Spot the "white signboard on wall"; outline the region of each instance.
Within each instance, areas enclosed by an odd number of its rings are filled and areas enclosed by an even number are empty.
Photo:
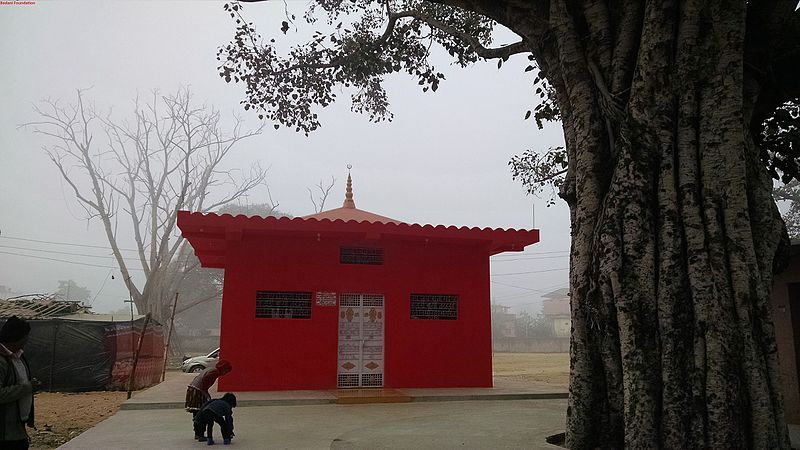
[[[336,306],[337,302],[336,301],[336,292],[316,292],[316,302],[317,306]]]

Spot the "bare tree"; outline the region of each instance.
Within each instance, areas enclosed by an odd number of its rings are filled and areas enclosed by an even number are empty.
[[[86,101],[83,91],[78,90],[75,104],[61,105],[58,101],[46,100],[34,108],[40,120],[23,125],[37,133],[51,138],[56,142],[44,148],[90,219],[100,219],[122,276],[139,312],[151,312],[158,319],[169,314],[164,304],[171,296],[171,292],[194,267],[184,267],[181,271],[169,270],[170,264],[175,259],[187,261],[188,249],[176,229],[177,210],[210,211],[237,200],[265,181],[266,171],[256,163],[245,173],[223,169],[222,162],[238,142],[261,133],[264,124],[253,130],[244,130],[240,117],[235,117],[231,131],[222,131],[220,112],[212,107],[196,104],[189,89],[180,89],[175,94],[162,95],[156,90],[146,103],[135,98],[132,119],[120,121],[108,115],[100,115],[95,107]],[[119,217],[127,217],[137,254],[135,258],[124,257],[119,244],[120,237],[129,231],[119,231]],[[145,282],[137,284],[131,274],[133,270],[143,270]]]
[[[314,207],[315,213],[323,212],[325,203],[332,189],[335,184],[335,178],[332,176],[329,184],[325,185],[322,179],[315,187],[317,189],[307,188],[310,199]],[[316,194],[319,196],[315,198],[315,192],[320,191]]]

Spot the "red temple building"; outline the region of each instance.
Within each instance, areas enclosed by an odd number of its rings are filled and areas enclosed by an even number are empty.
[[[345,388],[352,387],[492,387],[489,256],[508,251],[521,251],[528,245],[539,241],[539,230],[487,229],[409,224],[355,208],[351,179],[348,175],[346,198],[342,207],[300,218],[252,217],[179,212],[178,225],[204,267],[225,269],[221,325],[221,354],[236,368],[220,380],[221,391],[248,391]]]

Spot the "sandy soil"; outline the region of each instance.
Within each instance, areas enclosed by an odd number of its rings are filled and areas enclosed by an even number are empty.
[[[35,395],[36,430],[28,429],[31,440],[31,449],[49,449],[58,447],[72,438],[95,425],[107,417],[114,414],[127,396],[125,392],[118,392],[55,393],[42,392]]]
[[[569,353],[493,353],[493,371],[495,377],[500,377],[519,382],[542,383],[562,387],[567,387],[569,378]]]

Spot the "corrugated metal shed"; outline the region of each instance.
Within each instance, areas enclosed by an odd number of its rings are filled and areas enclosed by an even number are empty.
[[[4,300],[0,300],[0,317],[8,317],[15,316],[26,319],[42,319],[60,317],[67,315],[81,314],[85,314],[89,313],[89,307],[83,305],[78,301],[70,301],[47,299],[26,299]]]
[[[79,312],[79,313],[62,316],[57,317],[60,319],[69,320],[96,321],[99,322],[130,322],[131,319],[130,315],[122,314],[98,314],[87,312]],[[133,320],[137,321],[144,318],[146,316],[137,314],[133,316]],[[151,319],[151,324],[157,324],[157,321]]]

